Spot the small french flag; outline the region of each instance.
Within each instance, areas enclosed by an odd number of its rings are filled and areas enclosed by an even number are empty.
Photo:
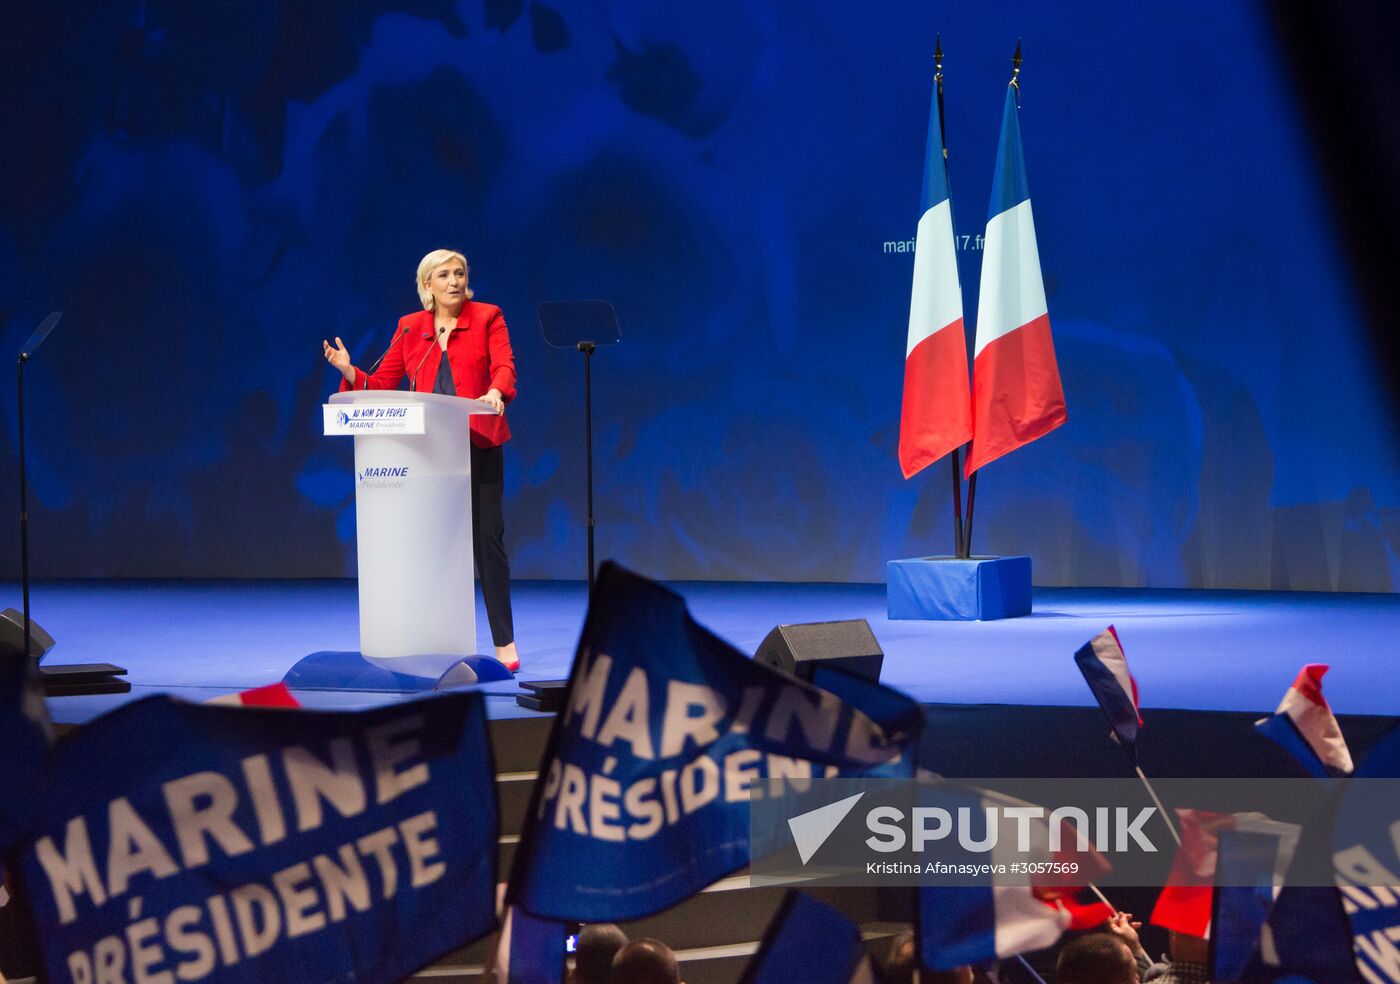
[[[1054,946],[1069,927],[1072,919],[1066,909],[1042,900],[1028,886],[989,885],[926,887],[920,890],[919,904],[921,963],[930,970],[952,970],[965,965],[978,964]]]
[[[1176,809],[1181,831],[1181,844],[1177,851],[1167,883],[1160,894],[1151,917],[1151,924],[1196,937],[1209,937],[1219,832],[1234,825],[1234,815],[1187,809]]]
[[[1273,714],[1256,722],[1256,729],[1291,753],[1309,774],[1318,778],[1331,778],[1349,775],[1353,770],[1353,762],[1346,743],[1335,718],[1322,692],[1322,679],[1329,669],[1327,664],[1308,664],[1302,668]]]
[[[1135,744],[1139,728],[1144,725],[1139,712],[1138,687],[1128,668],[1125,654],[1114,627],[1110,625],[1106,630],[1092,639],[1076,652],[1074,659],[1112,728],[1112,736],[1131,753],[1135,755]]]
[[[1174,931],[1204,938],[1211,936],[1215,901],[1220,886],[1237,887],[1237,883],[1217,877],[1222,841],[1227,834],[1270,839],[1274,847],[1268,879],[1279,885],[1296,846],[1300,828],[1296,825],[1278,822],[1258,813],[1221,814],[1207,811],[1177,808],[1176,812],[1181,832],[1181,841],[1165,886],[1159,896],[1151,917],[1151,924]]]
[[[926,887],[919,890],[918,927],[921,964],[931,970],[950,970],[965,965],[983,963],[1053,946],[1068,929],[1088,929],[1105,921],[1113,912],[1104,904],[1081,905],[1073,900],[1074,887],[1050,885],[988,884],[984,885]],[[1049,851],[1049,825],[1042,819],[1029,825],[1033,860],[1077,859],[1077,877],[1087,883],[1108,870],[1108,864],[1095,852]],[[991,849],[988,860],[996,865],[1028,860],[1025,854],[1012,851],[1017,837],[1001,835]],[[976,801],[982,809],[1024,804],[984,790]]]

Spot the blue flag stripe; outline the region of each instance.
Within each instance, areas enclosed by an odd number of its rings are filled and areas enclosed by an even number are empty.
[[[1132,755],[1138,731],[1138,713],[1117,679],[1098,657],[1091,643],[1083,646],[1075,653],[1075,660],[1116,736]]]
[[[983,963],[996,958],[996,911],[994,895],[990,887],[978,886],[937,886],[920,889],[918,899],[918,942],[920,965],[932,970],[951,970],[964,965]]]
[[[1257,948],[1273,902],[1273,878],[1281,840],[1276,835],[1227,829],[1220,832],[1217,857],[1216,886],[1213,899],[1211,946],[1212,980],[1222,984],[1238,981]]]
[[[931,99],[926,146],[921,215],[951,196],[943,149],[942,129],[938,103],[937,88],[936,82]]]
[[[1005,100],[1001,130],[994,170],[993,184],[988,216],[988,220],[1030,199],[1021,139],[1015,89],[1008,86]]]
[[[861,935],[858,927],[838,911],[804,893],[794,891],[788,893],[766,932],[759,950],[746,968],[739,984],[793,984],[800,981],[804,984],[848,984],[862,954]]]
[[[1308,775],[1324,779],[1332,776],[1332,772],[1318,756],[1299,730],[1292,718],[1285,714],[1276,714],[1256,722],[1255,726],[1260,733],[1276,743],[1288,752]]]

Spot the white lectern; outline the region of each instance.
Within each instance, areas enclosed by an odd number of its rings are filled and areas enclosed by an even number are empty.
[[[495,413],[485,402],[436,394],[389,390],[338,392],[322,407],[326,435],[353,435],[356,488],[360,652],[368,660],[396,672],[435,678],[462,657],[476,653],[475,598],[472,533],[469,413]]]

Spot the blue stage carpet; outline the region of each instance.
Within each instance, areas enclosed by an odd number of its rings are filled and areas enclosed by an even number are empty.
[[[1378,595],[1079,589],[1038,589],[1032,617],[993,623],[891,622],[885,618],[884,585],[701,583],[676,584],[699,621],[750,654],[776,623],[867,618],[886,653],[882,679],[928,703],[1088,706],[1092,700],[1070,657],[1080,645],[1111,622],[1116,625],[1140,686],[1144,707],[1261,712],[1272,710],[1303,662],[1330,662],[1334,668],[1326,683],[1327,696],[1339,714],[1400,715],[1400,596]],[[349,580],[213,582],[83,581],[40,583],[32,593],[32,615],[59,641],[48,662],[109,661],[129,668],[130,695],[62,698],[50,701],[55,721],[76,724],[131,698],[166,690],[194,700],[277,681],[300,658],[315,651],[358,649],[355,584]],[[522,680],[565,677],[584,614],[586,593],[579,582],[520,582],[514,586],[515,619],[523,661]],[[316,691],[301,694],[309,707],[354,707],[402,699],[402,695]],[[519,714],[506,684],[491,687],[493,715]],[[0,588],[18,606],[18,585],[11,582]],[[489,644],[484,611],[478,611],[483,643]]]

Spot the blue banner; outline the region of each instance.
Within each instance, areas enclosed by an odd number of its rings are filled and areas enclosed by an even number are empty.
[[[762,779],[877,775],[909,776],[924,719],[916,702],[871,682],[847,682],[879,692],[879,699],[846,700],[753,661],[693,621],[681,597],[612,563],[600,572],[566,692],[542,765],[511,878],[511,900],[539,916],[588,922],[634,920],[668,907],[749,862],[749,796]],[[882,710],[871,717],[853,705]]]
[[[397,981],[494,928],[498,815],[483,700],[478,694],[451,694],[355,713],[196,705],[158,696],[127,704],[55,744],[31,826],[17,851],[18,867],[39,927],[48,980],[88,984],[110,981]]]
[[[1216,882],[1212,899],[1210,951],[1211,980],[1219,984],[1238,981],[1259,949],[1261,940],[1276,894],[1275,884],[1282,841],[1276,834],[1251,831],[1242,831],[1227,827],[1219,831],[1216,865]]]
[[[0,654],[0,790],[5,791],[0,797],[0,849],[6,847],[30,822],[44,761],[52,739],[52,731],[41,684],[34,668],[34,660],[17,652]]]
[[[1341,891],[1326,882],[1331,880],[1329,845],[1333,836],[1338,798],[1335,792],[1304,826],[1283,889],[1276,895],[1257,942],[1236,979],[1244,984],[1309,984],[1362,984],[1353,957],[1349,928]],[[1226,959],[1239,959],[1239,947],[1227,942]]]
[[[516,906],[507,908],[498,945],[498,963],[495,980],[500,984],[560,984],[565,978],[566,954],[569,936],[569,924],[536,918]]]
[[[1333,860],[1358,972],[1367,982],[1400,982],[1400,803],[1392,796],[1377,796],[1365,779],[1400,779],[1400,726],[1393,727],[1370,750],[1355,773],[1356,780],[1346,785],[1339,804],[1333,836]]]
[[[791,984],[798,981],[808,984],[850,984],[864,955],[860,928],[842,913],[803,892],[789,892],[771,923],[758,952],[750,962],[740,980],[740,984]]]

